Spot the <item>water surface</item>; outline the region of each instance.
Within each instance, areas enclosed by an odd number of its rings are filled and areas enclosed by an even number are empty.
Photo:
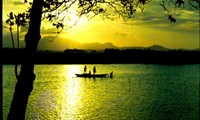
[[[26,120],[100,120],[98,119],[107,120],[199,120],[199,65],[180,65],[174,66],[134,64],[107,64],[109,65],[99,64],[95,65],[97,69],[97,73],[107,73],[114,72],[113,78],[98,78],[94,79],[90,78],[77,78],[74,73],[83,73],[84,65],[78,65],[35,65],[35,72],[37,76],[34,82],[34,88],[29,98],[26,115]],[[3,65],[3,119],[5,120],[8,113],[16,81],[14,77],[14,65]],[[87,68],[92,71],[94,64],[88,64]]]

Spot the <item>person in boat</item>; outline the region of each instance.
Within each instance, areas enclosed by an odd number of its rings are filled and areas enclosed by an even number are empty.
[[[110,78],[113,78],[113,70],[110,74]]]
[[[84,73],[86,73],[87,69],[86,64],[84,67]]]
[[[94,66],[93,71],[94,75],[96,72],[96,66]]]

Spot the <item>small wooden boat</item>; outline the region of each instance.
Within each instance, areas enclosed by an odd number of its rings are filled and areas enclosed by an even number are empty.
[[[99,77],[105,77],[109,74],[94,74],[84,73],[82,74],[74,74],[78,77],[85,77],[89,78],[94,77],[92,78]]]

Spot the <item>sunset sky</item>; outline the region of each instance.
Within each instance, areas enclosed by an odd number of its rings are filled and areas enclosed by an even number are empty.
[[[113,45],[121,47],[134,46],[143,46],[145,47],[153,45],[160,45],[169,48],[181,48],[194,49],[199,48],[199,10],[189,9],[178,10],[176,16],[177,22],[175,23],[171,22],[167,19],[162,7],[161,7],[157,1],[148,5],[146,5],[144,13],[142,13],[139,11],[134,15],[136,16],[125,23],[122,19],[108,20],[103,20],[98,16],[93,19],[88,21],[87,18],[81,18],[75,27],[70,28],[72,29],[65,30],[59,35],[57,39],[50,43],[52,44],[56,44],[56,42],[62,44],[66,44],[70,41],[74,41],[80,43],[90,43],[95,42],[102,43],[111,42]],[[7,16],[11,11],[15,13],[19,13],[25,11],[28,5],[23,4],[24,0],[3,0],[3,25],[7,26],[5,23]],[[41,28],[41,33],[42,37],[41,41],[44,40],[51,39],[52,33],[57,31],[52,26],[46,22],[43,22]],[[10,33],[8,28],[3,27],[3,47],[12,47]],[[25,28],[21,28],[20,33],[20,40],[24,40],[24,36],[27,30]],[[78,19],[73,12],[70,16],[74,20]],[[14,28],[12,32],[16,32],[16,28]],[[65,47],[61,49],[66,49]]]

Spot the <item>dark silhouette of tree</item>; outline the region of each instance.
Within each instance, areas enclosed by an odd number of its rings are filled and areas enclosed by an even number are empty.
[[[9,15],[9,19],[6,20],[6,23],[9,24],[9,28],[11,36],[12,44],[13,48],[15,48],[13,35],[12,28],[12,27],[14,24],[14,19],[12,11]]]
[[[42,12],[43,5],[43,1],[41,0],[34,0],[30,14],[30,19],[28,31],[26,35],[25,36],[25,42],[26,44],[25,49],[25,54],[24,54],[26,61],[26,63],[22,63],[21,68],[20,74],[18,75],[17,76],[17,81],[13,98],[7,120],[21,120],[25,119],[25,113],[28,100],[28,98],[33,88],[33,82],[35,79],[35,74],[33,73],[34,69],[34,56],[36,52],[38,43],[41,37],[40,34],[40,28]]]
[[[123,18],[123,21],[134,17],[134,14],[139,7],[143,13],[144,11],[145,5],[153,0],[33,0],[33,2],[29,2],[30,8],[26,12],[15,15],[11,12],[9,18],[6,22],[10,25],[10,30],[12,35],[12,30],[11,28],[16,22],[17,26],[26,26],[28,23],[28,31],[25,37],[25,51],[24,56],[26,62],[21,64],[21,68],[19,76],[16,69],[16,75],[17,81],[14,94],[9,113],[7,119],[10,120],[21,120],[25,119],[25,114],[28,98],[33,88],[33,83],[35,79],[34,68],[34,60],[37,49],[38,43],[41,37],[40,32],[41,21],[45,19],[52,23],[52,25],[56,27],[59,31],[57,33],[59,34],[64,28],[68,28],[72,27],[64,23],[67,16],[60,17],[58,16],[64,12],[68,12],[72,7],[76,6],[77,16],[79,17],[86,16],[89,20],[98,15],[102,16],[103,19],[113,19],[113,16]],[[199,0],[161,0],[160,5],[166,12],[168,19],[172,22],[176,22],[176,20],[172,13],[177,8],[179,8],[185,5],[189,5],[194,8],[199,9]],[[29,1],[25,0],[23,1],[26,3]]]

